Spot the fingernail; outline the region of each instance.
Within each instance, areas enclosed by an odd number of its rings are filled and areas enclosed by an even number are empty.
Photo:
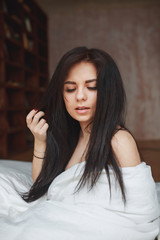
[[[39,110],[35,108],[34,110],[37,111]]]

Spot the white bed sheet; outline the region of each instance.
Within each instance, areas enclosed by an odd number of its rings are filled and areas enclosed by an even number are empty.
[[[3,177],[4,173],[10,183],[10,189],[8,189],[9,192],[14,195],[17,189],[23,191],[21,192],[25,192],[29,190],[33,183],[32,176],[32,163],[30,162],[7,160],[0,159],[0,174],[3,173],[2,175]],[[14,204],[18,204],[19,208],[16,209],[20,211],[25,211],[25,207],[26,209],[30,206],[28,205],[32,205],[32,206],[44,200],[43,199],[43,198],[34,202],[28,204],[27,202],[25,206],[23,199],[20,196],[15,198],[15,203],[13,199],[12,203],[12,207],[10,201],[8,201],[8,204],[11,212],[13,209],[12,215],[14,215]],[[159,204],[160,206],[160,183],[159,181],[156,185],[157,192]],[[160,235],[159,233],[158,240],[160,240]],[[4,209],[4,215],[5,213],[6,206]],[[4,206],[0,205],[1,208],[4,208],[2,207]],[[46,197],[45,195],[44,198]],[[1,188],[0,190],[1,192]]]

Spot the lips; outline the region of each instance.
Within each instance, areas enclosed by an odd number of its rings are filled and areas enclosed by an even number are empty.
[[[87,107],[83,106],[79,106],[74,109],[79,110],[90,109]]]
[[[75,109],[76,113],[82,115],[83,115],[87,114],[90,110],[89,109],[91,108],[84,106],[77,106]]]

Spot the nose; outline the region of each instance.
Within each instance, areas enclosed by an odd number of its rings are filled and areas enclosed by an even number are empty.
[[[87,99],[87,95],[84,89],[78,89],[77,92],[76,97],[77,101],[86,100]]]

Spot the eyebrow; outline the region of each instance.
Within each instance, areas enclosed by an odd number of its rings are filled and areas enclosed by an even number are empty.
[[[76,82],[71,81],[68,81],[64,82],[64,84],[76,84]],[[86,80],[85,83],[94,82],[92,81],[97,81],[97,79],[89,79],[91,80]]]

